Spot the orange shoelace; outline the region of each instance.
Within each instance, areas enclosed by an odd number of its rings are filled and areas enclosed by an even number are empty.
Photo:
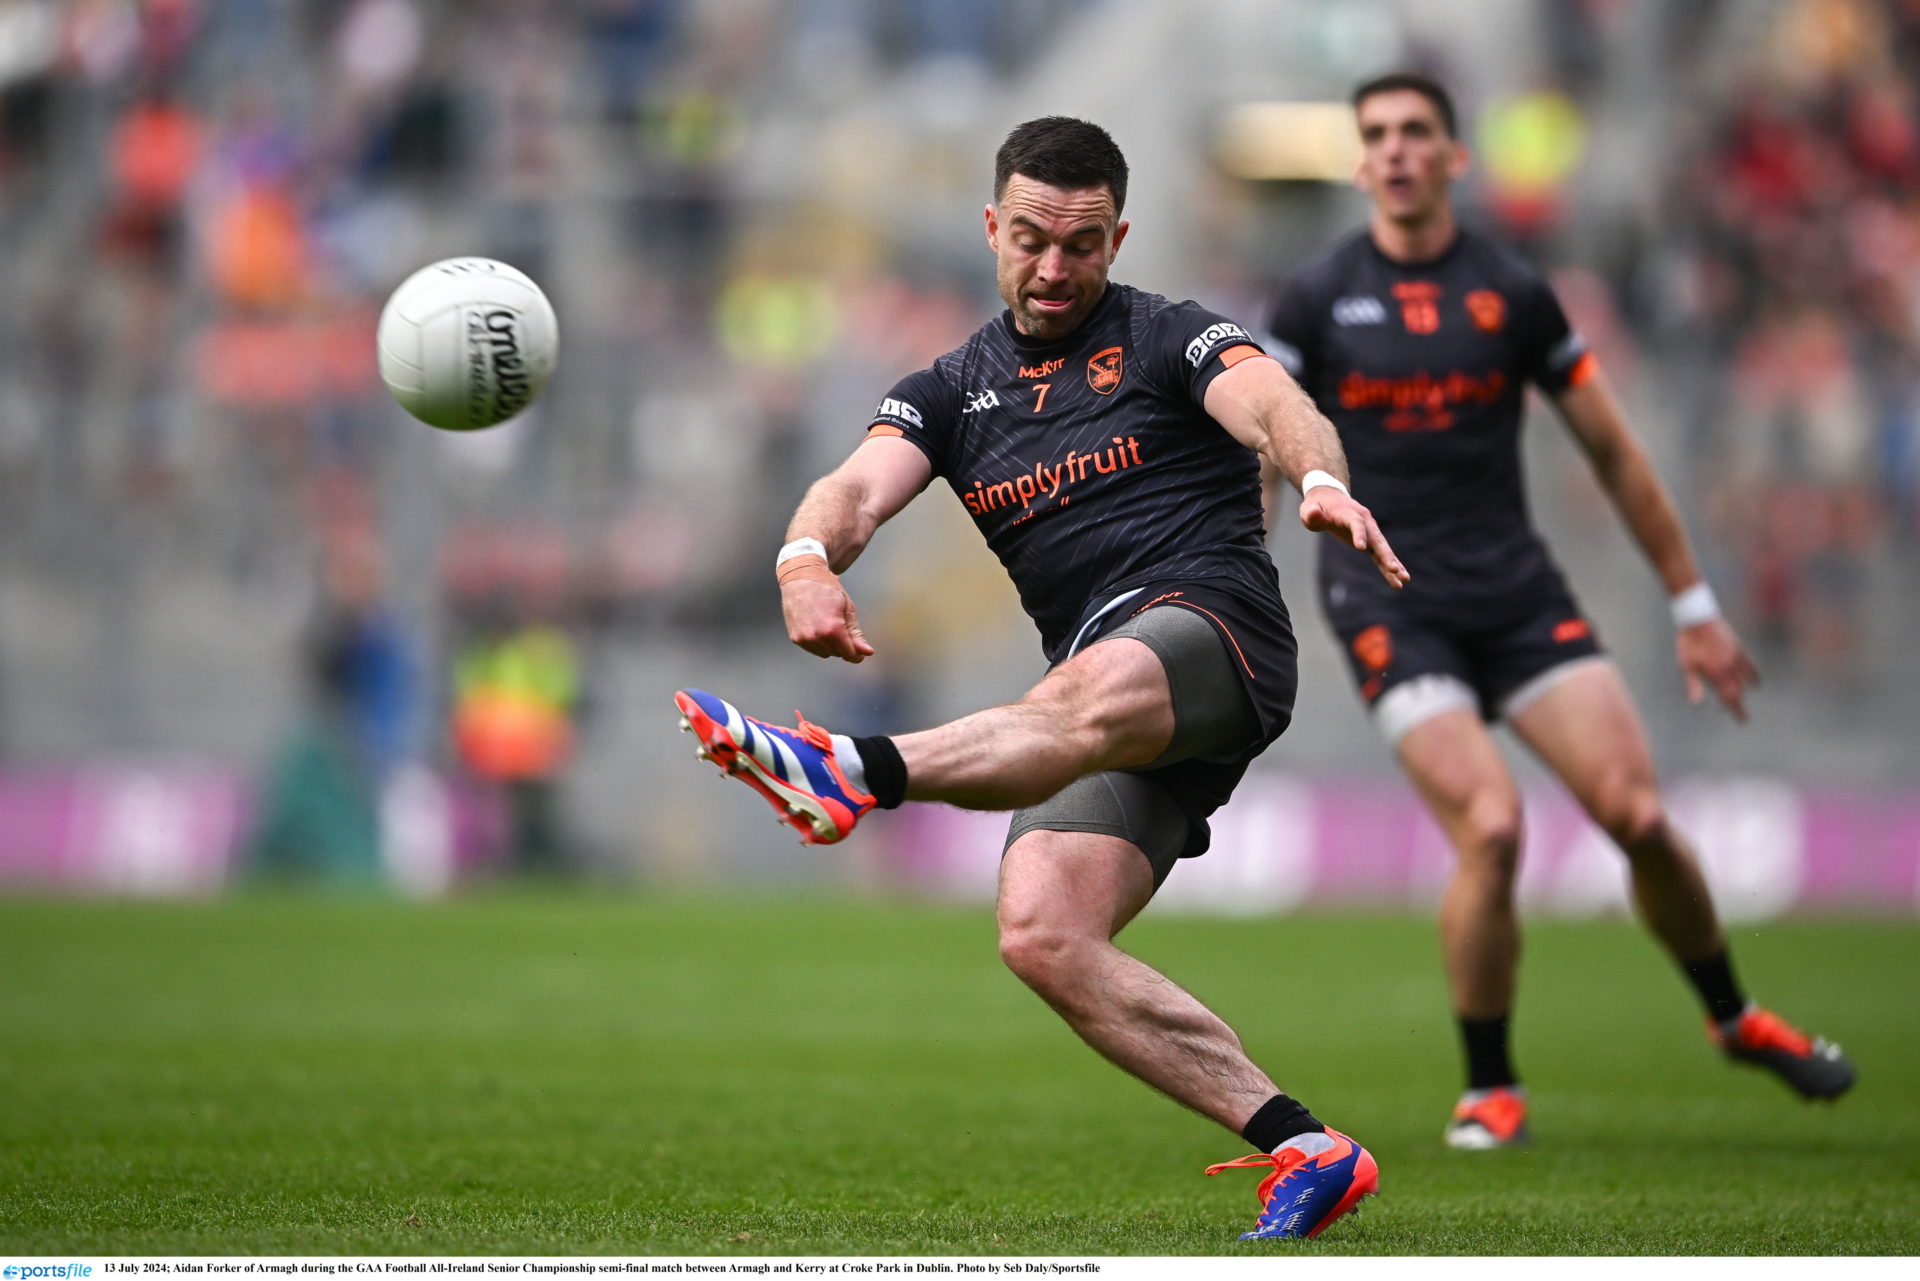
[[[1230,1161],[1209,1166],[1204,1173],[1210,1177],[1230,1168],[1272,1166],[1272,1172],[1257,1186],[1256,1195],[1264,1208],[1274,1187],[1289,1174],[1311,1158],[1297,1149],[1285,1149],[1280,1153],[1254,1153]]]
[[[831,751],[831,734],[822,727],[809,721],[796,709],[795,716],[797,723],[797,731],[803,739],[811,745],[823,751]]]

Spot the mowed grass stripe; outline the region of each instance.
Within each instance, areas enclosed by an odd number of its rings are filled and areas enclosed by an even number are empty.
[[[998,965],[987,911],[829,898],[727,899],[505,894],[428,907],[323,898],[248,898],[203,905],[4,900],[0,913],[0,1250],[10,1254],[768,1254],[925,1255],[1240,1254],[1273,1249],[1233,1241],[1253,1219],[1255,1173],[1199,1174],[1244,1146],[1103,1064]],[[1920,1093],[1908,1068],[1920,1055],[1912,998],[1920,931],[1905,923],[1800,922],[1736,931],[1736,959],[1757,995],[1844,1043],[1863,1069],[1857,1093],[1837,1107],[1807,1107],[1769,1079],[1724,1065],[1707,1049],[1689,994],[1645,936],[1624,922],[1534,924],[1515,1039],[1534,1100],[1535,1149],[1462,1156],[1437,1142],[1459,1072],[1430,922],[1406,917],[1158,918],[1149,912],[1127,944],[1216,1006],[1284,1085],[1380,1157],[1384,1197],[1308,1249],[1357,1254],[1910,1254],[1920,1251]]]

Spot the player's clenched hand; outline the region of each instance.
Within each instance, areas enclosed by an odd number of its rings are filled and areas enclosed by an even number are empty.
[[[1397,589],[1404,586],[1411,576],[1388,543],[1368,509],[1333,485],[1317,485],[1304,496],[1299,511],[1300,522],[1310,531],[1331,533],[1349,542],[1354,548],[1368,551],[1382,576]]]
[[[791,641],[811,654],[822,657],[837,657],[856,664],[876,651],[861,632],[853,602],[838,582],[802,577],[784,583],[781,589],[783,613]]]
[[[1736,720],[1744,722],[1747,716],[1744,704],[1744,691],[1759,684],[1759,672],[1730,626],[1722,619],[1715,618],[1684,628],[1678,633],[1676,642],[1678,662],[1684,677],[1690,703],[1702,703],[1709,685]]]

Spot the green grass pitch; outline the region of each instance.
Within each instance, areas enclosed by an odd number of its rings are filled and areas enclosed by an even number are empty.
[[[1200,1173],[1245,1146],[1099,1061],[999,965],[987,911],[811,896],[736,900],[501,894],[436,906],[273,897],[200,905],[0,900],[0,1254],[73,1256],[181,1254],[1037,1256],[1255,1254],[1920,1254],[1920,929],[1910,922],[1807,921],[1735,930],[1736,962],[1758,997],[1844,1043],[1862,1070],[1854,1095],[1835,1107],[1806,1106],[1769,1078],[1724,1064],[1706,1048],[1690,996],[1647,939],[1625,922],[1536,923],[1530,931],[1516,1046],[1533,1095],[1536,1146],[1524,1152],[1453,1154],[1438,1139],[1459,1080],[1430,922],[1410,917],[1143,918],[1123,940],[1217,1007],[1280,1082],[1380,1158],[1383,1196],[1312,1244],[1238,1244],[1255,1211],[1255,1172]]]

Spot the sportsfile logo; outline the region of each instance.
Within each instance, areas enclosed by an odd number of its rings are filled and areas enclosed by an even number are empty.
[[[1191,366],[1197,369],[1210,351],[1230,339],[1237,339],[1243,342],[1252,342],[1251,336],[1241,326],[1227,322],[1222,322],[1210,326],[1188,344],[1185,350],[1185,356]]]
[[[79,1278],[92,1276],[93,1266],[80,1263],[68,1263],[56,1265],[8,1265],[0,1270],[0,1276],[9,1281],[28,1281],[35,1278]]]

